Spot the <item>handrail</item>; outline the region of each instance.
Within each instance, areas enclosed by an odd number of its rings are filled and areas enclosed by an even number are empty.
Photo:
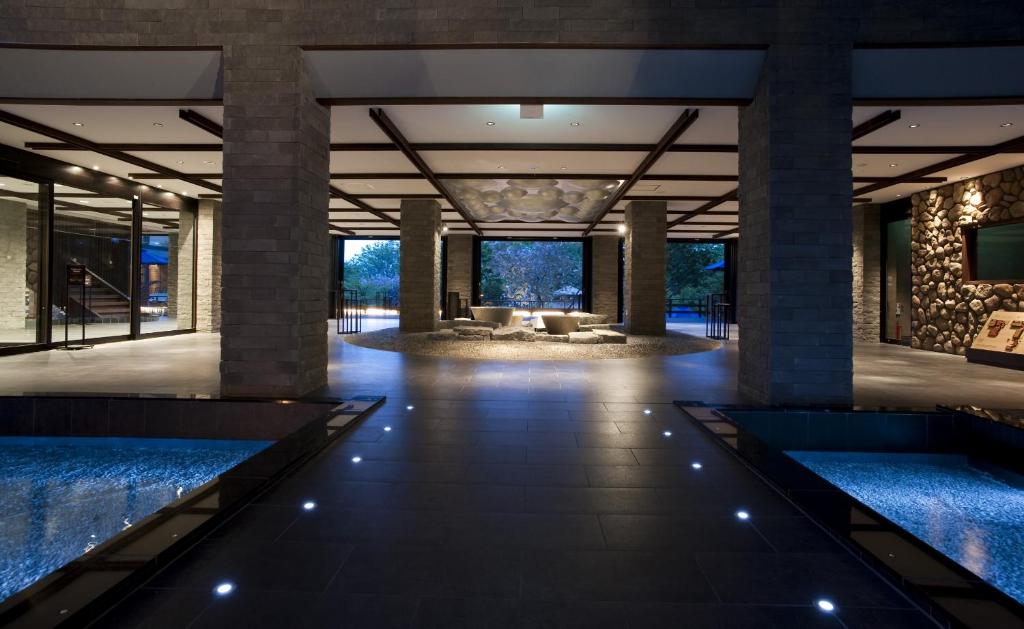
[[[86,273],[98,280],[105,286],[127,301],[131,302],[131,298],[112,285],[107,281],[92,271],[86,266],[85,269]]]

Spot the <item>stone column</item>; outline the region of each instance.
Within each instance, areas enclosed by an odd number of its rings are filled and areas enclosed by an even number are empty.
[[[667,204],[663,201],[634,201],[627,204],[625,212],[625,256],[623,285],[624,315],[625,331],[630,334],[651,335],[665,335],[665,325]]]
[[[589,288],[591,295],[591,308],[594,314],[608,315],[610,321],[617,321],[619,310],[619,248],[620,238],[616,236],[591,236],[591,284]]]
[[[399,327],[402,332],[421,332],[434,330],[439,320],[441,240],[442,226],[440,204],[434,200],[401,200],[400,247],[400,307]]]
[[[473,236],[467,234],[447,235],[446,284],[446,291],[450,292],[455,291],[459,292],[461,299],[465,299],[472,304],[473,281],[472,277],[473,267]]]
[[[197,240],[196,269],[196,330],[206,332],[220,332],[221,318],[221,204],[216,200],[203,199],[198,202],[198,210],[196,218],[196,236]]]
[[[179,248],[178,233],[170,233],[168,236],[168,259],[166,271],[167,317],[176,317],[178,308],[178,278]]]
[[[738,284],[739,318],[739,390],[751,402],[773,404],[843,404],[852,403],[851,230],[851,52],[849,44],[775,44],[767,54],[753,102],[739,111],[739,185],[740,223]]]
[[[881,294],[880,207],[874,204],[863,204],[853,208],[853,233],[852,237],[853,255],[852,262],[853,342],[861,342],[876,343],[880,341]]]
[[[27,237],[27,212],[25,203],[0,198],[0,330],[13,331],[21,331],[26,329],[26,317]]]
[[[222,264],[221,394],[287,397],[304,395],[325,385],[327,364],[326,283],[329,261],[326,233],[328,217],[329,179],[329,110],[317,102],[299,46],[238,43],[224,48],[224,167]]]
[[[177,322],[176,329],[187,329],[192,326],[193,300],[193,289],[195,265],[194,253],[195,245],[196,217],[192,212],[180,212],[179,217],[179,227],[175,251],[177,263],[174,278],[177,289],[176,310]]]

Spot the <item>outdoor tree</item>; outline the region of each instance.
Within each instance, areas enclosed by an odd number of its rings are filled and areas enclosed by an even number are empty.
[[[485,241],[481,247],[481,288],[485,299],[550,302],[564,298],[572,298],[580,293],[582,281],[582,243],[562,241],[557,242],[537,241]]]
[[[399,297],[400,253],[398,241],[391,240],[375,242],[365,247],[350,259],[344,262],[344,288],[359,290],[361,296],[372,301],[379,296],[388,296],[396,305]]]
[[[701,303],[708,293],[720,293],[724,291],[724,269],[709,268],[724,260],[724,245],[717,243],[669,243],[667,247],[667,298],[686,303]]]

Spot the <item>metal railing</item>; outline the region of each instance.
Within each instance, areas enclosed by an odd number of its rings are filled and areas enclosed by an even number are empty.
[[[706,326],[706,337],[721,340],[728,340],[730,337],[730,330],[731,310],[732,304],[727,301],[729,295],[722,293],[716,294],[708,294],[705,298],[705,308],[707,313]]]
[[[532,311],[543,310],[561,310],[567,312],[582,310],[582,295],[549,300],[532,300],[507,297],[496,299],[481,299],[481,306],[511,307],[520,310]]]
[[[366,300],[362,298],[357,290],[351,289],[341,289],[335,292],[336,297],[335,312],[337,334],[345,334],[360,333],[362,328],[362,321],[366,314]]]
[[[693,302],[681,300],[667,299],[665,313],[667,318],[678,315],[694,314],[703,319],[707,314],[706,301]]]

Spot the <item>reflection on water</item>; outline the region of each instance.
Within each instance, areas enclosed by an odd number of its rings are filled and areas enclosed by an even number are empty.
[[[1024,554],[1024,484],[1019,476],[1003,469],[991,473],[968,465],[966,457],[954,455],[895,454],[828,452],[787,452],[790,456],[974,573],[1024,604],[1024,564],[1019,560]]]
[[[266,447],[271,442],[149,439],[0,437],[0,601],[100,544],[150,514]]]

